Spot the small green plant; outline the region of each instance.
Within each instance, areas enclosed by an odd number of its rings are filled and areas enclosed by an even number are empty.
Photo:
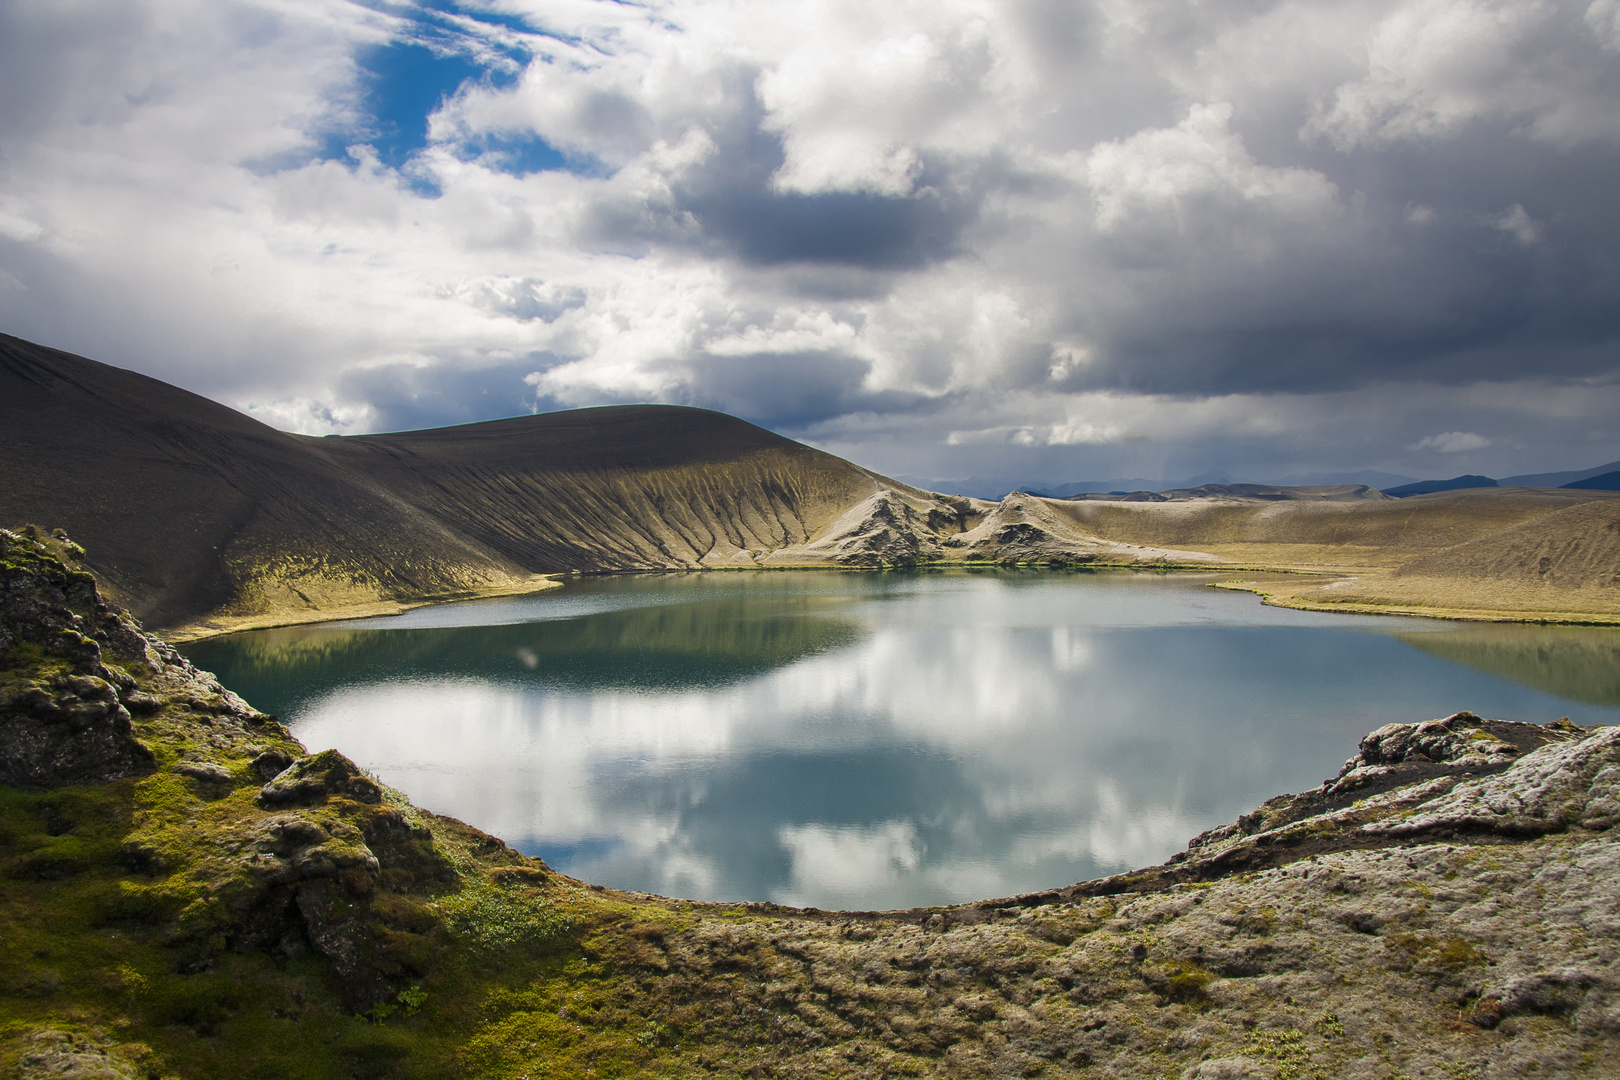
[[[557,943],[573,929],[573,920],[544,900],[479,883],[466,885],[461,892],[437,901],[434,905],[450,930],[467,945],[482,952],[496,953],[514,949],[536,949]]]
[[[393,1000],[380,1003],[364,1014],[362,1018],[378,1024],[382,1023],[401,1011],[406,1018],[416,1015],[429,996],[418,984],[407,989],[400,991]]]
[[[1214,973],[1195,963],[1183,960],[1173,960],[1157,965],[1153,965],[1144,971],[1144,980],[1167,1001],[1203,1008],[1208,1002],[1206,987],[1218,977]]]
[[[1276,1080],[1325,1080],[1327,1074],[1310,1063],[1310,1053],[1305,1043],[1305,1034],[1295,1028],[1278,1030],[1254,1031],[1245,1036],[1241,1049],[1247,1055],[1268,1059],[1277,1063]]]
[[[410,1016],[418,1012],[429,996],[418,984],[408,989],[400,992],[397,996],[397,1000],[405,1011],[405,1015]]]

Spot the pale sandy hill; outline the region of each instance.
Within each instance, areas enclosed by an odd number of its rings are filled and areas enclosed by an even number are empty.
[[[1257,502],[1231,499],[1205,499],[1159,503],[1052,502],[1052,506],[1071,516],[1082,530],[1114,541],[1206,551],[1237,563],[1256,566],[1391,570],[1424,556],[1499,533],[1571,507],[1589,503],[1604,493],[1524,489],[1479,489],[1391,500]]]
[[[1417,557],[1389,571],[1292,593],[1295,602],[1388,606],[1490,616],[1517,616],[1532,612],[1559,619],[1611,618],[1620,616],[1620,495],[1605,492],[1603,497],[1547,513],[1498,532]]]

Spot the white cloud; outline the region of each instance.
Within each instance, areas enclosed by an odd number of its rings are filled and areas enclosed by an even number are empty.
[[[1585,64],[1579,63],[1580,39],[1566,37],[1570,5],[1547,2],[1524,3],[1513,0],[1419,0],[1394,8],[1366,41],[1366,73],[1337,87],[1329,101],[1323,101],[1305,129],[1345,150],[1364,144],[1433,138],[1453,134],[1474,121],[1499,118],[1521,121],[1530,136],[1562,143],[1620,139],[1620,117],[1614,116],[1612,94],[1592,85]],[[1602,37],[1607,24],[1603,14],[1587,9],[1586,22]]]
[[[1425,437],[1409,448],[1416,451],[1432,450],[1444,453],[1458,453],[1482,449],[1491,445],[1490,440],[1473,432],[1451,431]]]
[[[1541,242],[1543,235],[1543,227],[1532,218],[1521,204],[1515,204],[1493,218],[1493,223],[1499,230],[1512,236],[1522,244],[1528,246]]]
[[[1606,181],[1620,181],[1615,3],[1337,0],[1195,7],[1136,2],[802,0],[764,12],[744,0],[653,0],[645,5],[505,0],[537,33],[445,15],[433,33],[489,67],[426,118],[428,146],[401,166],[381,151],[361,63],[373,47],[428,33],[403,17],[336,0],[133,0],[116,7],[30,0],[0,8],[0,150],[0,314],[6,330],[164,377],[302,431],[391,424],[378,372],[435,373],[471,386],[494,370],[534,374],[496,408],[650,399],[716,404],[801,434],[863,432],[862,453],[903,439],[943,463],[959,450],[1135,454],[1140,462],[1229,439],[1294,455],[1321,426],[1272,406],[1285,397],[1355,392],[1372,402],[1390,385],[1497,388],[1491,432],[1537,429],[1528,393],[1500,389],[1537,357],[1536,377],[1573,386],[1614,372],[1615,311],[1600,287],[1526,288],[1526,280],[1594,282],[1620,224]],[[511,175],[490,147],[539,137],[574,168]],[[1380,437],[1410,447],[1438,424],[1462,428],[1485,421],[1412,412]],[[1594,419],[1544,445],[1586,446],[1611,429]]]
[[[1188,202],[1202,198],[1228,198],[1250,203],[1261,202],[1278,216],[1308,219],[1335,210],[1337,190],[1321,173],[1307,169],[1263,167],[1248,153],[1240,137],[1229,130],[1234,108],[1228,101],[1193,105],[1185,118],[1173,128],[1142,131],[1123,141],[1100,144],[1089,153],[1086,175],[1097,202],[1097,225],[1105,231],[1118,228],[1136,214],[1167,214],[1183,229]]]
[[[1584,21],[1602,46],[1611,51],[1620,52],[1620,0],[1593,0],[1584,13]]]

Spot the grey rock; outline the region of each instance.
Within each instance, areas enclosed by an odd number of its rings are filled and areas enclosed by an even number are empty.
[[[236,779],[232,773],[219,765],[203,762],[184,761],[174,765],[173,772],[198,781],[206,786],[217,787],[225,787],[234,786]]]
[[[155,764],[151,751],[134,737],[130,714],[119,702],[116,689],[110,681],[93,675],[63,675],[47,683],[26,679],[0,684],[0,782],[27,788],[48,788],[67,784],[96,783],[149,772]]]
[[[1533,836],[1577,826],[1589,829],[1607,829],[1620,820],[1620,727],[1606,727],[1577,740],[1550,744],[1523,757],[1511,770],[1496,776],[1457,785],[1450,793],[1424,804],[1418,812],[1362,825],[1362,832],[1403,837],[1435,832],[1486,831],[1515,836]]]
[[[271,781],[290,766],[294,760],[293,756],[283,751],[272,749],[258,754],[251,762],[252,769],[261,781]]]
[[[326,751],[296,761],[263,787],[259,797],[261,803],[266,806],[313,805],[325,802],[329,797],[342,797],[365,803],[379,803],[383,797],[380,787],[351,761],[335,751]]]
[[[102,1040],[89,1038],[81,1034],[49,1029],[35,1031],[26,1038],[27,1046],[15,1065],[16,1080],[144,1080],[146,1073]]]

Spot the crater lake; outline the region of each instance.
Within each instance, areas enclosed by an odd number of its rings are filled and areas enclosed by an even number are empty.
[[[1013,895],[1153,864],[1274,795],[1312,788],[1336,773],[1364,734],[1386,723],[1420,721],[1467,709],[1497,719],[1620,723],[1620,629],[1467,623],[1307,612],[1262,606],[1257,596],[1206,587],[1231,575],[986,569],[901,572],[713,572],[573,578],[545,594],[424,607],[401,616],[253,632],[190,643],[181,651],[260,709],[278,714],[311,750],[335,747],[425,808],[465,820],[563,872],[602,885],[696,899],[759,900],[836,909],[897,908]]]

